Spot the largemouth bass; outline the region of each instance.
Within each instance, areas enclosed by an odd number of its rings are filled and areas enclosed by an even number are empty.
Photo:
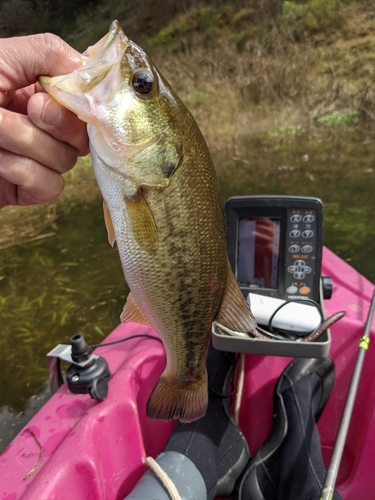
[[[110,244],[116,240],[125,276],[130,292],[121,317],[122,322],[134,321],[152,326],[162,337],[166,352],[166,368],[148,400],[146,411],[150,418],[188,422],[204,416],[208,402],[206,363],[212,322],[216,320],[231,329],[251,333],[256,336],[255,323],[229,265],[226,248],[225,221],[216,175],[207,146],[199,129],[190,113],[142,49],[128,39],[115,20],[106,36],[83,54],[85,64],[71,74],[52,78],[40,77],[44,89],[60,103],[78,115],[88,126],[92,159],[96,177],[104,199],[105,218]]]

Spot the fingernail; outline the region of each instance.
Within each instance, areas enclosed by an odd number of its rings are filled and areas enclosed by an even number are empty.
[[[44,107],[44,109],[42,115],[42,119],[45,124],[50,125],[57,125],[60,121],[62,119],[63,111],[61,107],[54,101],[52,99],[48,100]]]

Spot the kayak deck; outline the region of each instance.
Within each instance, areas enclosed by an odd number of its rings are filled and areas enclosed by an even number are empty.
[[[88,499],[93,500],[119,500],[128,494],[145,469],[146,456],[155,456],[161,451],[174,426],[173,422],[160,422],[148,419],[144,413],[148,397],[165,365],[164,347],[157,340],[143,338],[101,348],[96,352],[106,358],[113,376],[109,384],[109,394],[104,402],[93,401],[89,395],[76,395],[69,393],[65,383],[41,409],[0,456],[0,482],[1,500],[39,500],[45,498],[52,500]],[[318,424],[325,462],[328,464],[344,404],[373,290],[371,283],[333,253],[324,248],[322,274],[333,278],[333,297],[324,303],[327,316],[343,309],[348,314],[331,328],[332,341],[330,351],[336,367],[336,382],[331,396]],[[337,483],[337,488],[344,499],[358,495],[363,500],[372,500],[375,496],[375,486],[372,469],[375,445],[375,415],[374,411],[375,393],[375,367],[372,344],[366,357]],[[248,441],[252,455],[258,449],[271,428],[273,389],[280,374],[292,358],[246,354],[245,359],[245,382],[239,418],[240,426]],[[120,325],[107,337],[106,342],[141,333],[156,334],[152,329],[133,323]],[[374,326],[371,331],[371,339],[375,336]]]

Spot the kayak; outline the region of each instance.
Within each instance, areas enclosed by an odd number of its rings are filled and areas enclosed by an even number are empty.
[[[95,352],[106,359],[112,375],[107,398],[102,401],[93,400],[89,394],[72,394],[65,382],[0,455],[0,500],[85,500],[120,500],[128,494],[146,469],[146,457],[155,457],[162,449],[174,426],[174,422],[162,422],[148,419],[145,412],[146,402],[165,365],[164,349],[159,341],[153,338],[136,338],[117,344],[98,348]],[[374,286],[353,268],[328,249],[323,248],[322,275],[332,277],[333,291],[331,300],[323,300],[326,317],[342,309],[347,312],[346,316],[331,327],[329,354],[335,363],[336,377],[334,389],[318,423],[324,461],[328,465],[344,405]],[[371,345],[366,356],[336,487],[343,498],[359,497],[363,500],[373,500],[375,496],[375,484],[372,467],[375,447],[375,366]],[[239,424],[248,442],[251,454],[255,453],[269,433],[272,421],[273,389],[281,373],[293,358],[286,356],[270,356],[258,354],[244,354],[244,382],[239,411]],[[157,333],[150,328],[134,323],[119,325],[103,342],[111,342],[130,336],[147,333],[155,337]],[[370,338],[375,337],[375,327],[371,328]]]

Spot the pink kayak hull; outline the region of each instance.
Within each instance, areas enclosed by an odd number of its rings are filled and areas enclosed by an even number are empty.
[[[106,358],[113,376],[109,384],[109,395],[103,403],[96,402],[87,395],[74,395],[68,392],[66,384],[47,402],[0,456],[0,500],[120,500],[128,494],[145,470],[145,458],[160,453],[173,428],[173,423],[149,420],[145,414],[146,401],[165,365],[164,351],[160,343],[152,339],[136,339],[113,346],[100,348],[100,354]],[[322,274],[333,278],[333,296],[323,304],[327,315],[346,309],[347,315],[331,328],[332,342],[330,352],[336,366],[336,380],[334,390],[318,424],[322,443],[323,456],[328,464],[344,404],[373,289],[371,283],[327,249],[324,249]],[[375,483],[373,471],[373,461],[375,454],[375,377],[374,348],[371,344],[366,357],[338,480],[337,487],[344,499],[357,497],[363,500],[373,500],[375,496]],[[258,355],[245,355],[245,384],[242,399],[239,423],[248,441],[252,455],[258,449],[270,430],[272,419],[272,398],[274,386],[280,374],[292,358]],[[156,333],[149,328],[133,323],[119,326],[105,339],[111,341],[139,333]],[[374,326],[371,331],[371,339],[375,334]]]

